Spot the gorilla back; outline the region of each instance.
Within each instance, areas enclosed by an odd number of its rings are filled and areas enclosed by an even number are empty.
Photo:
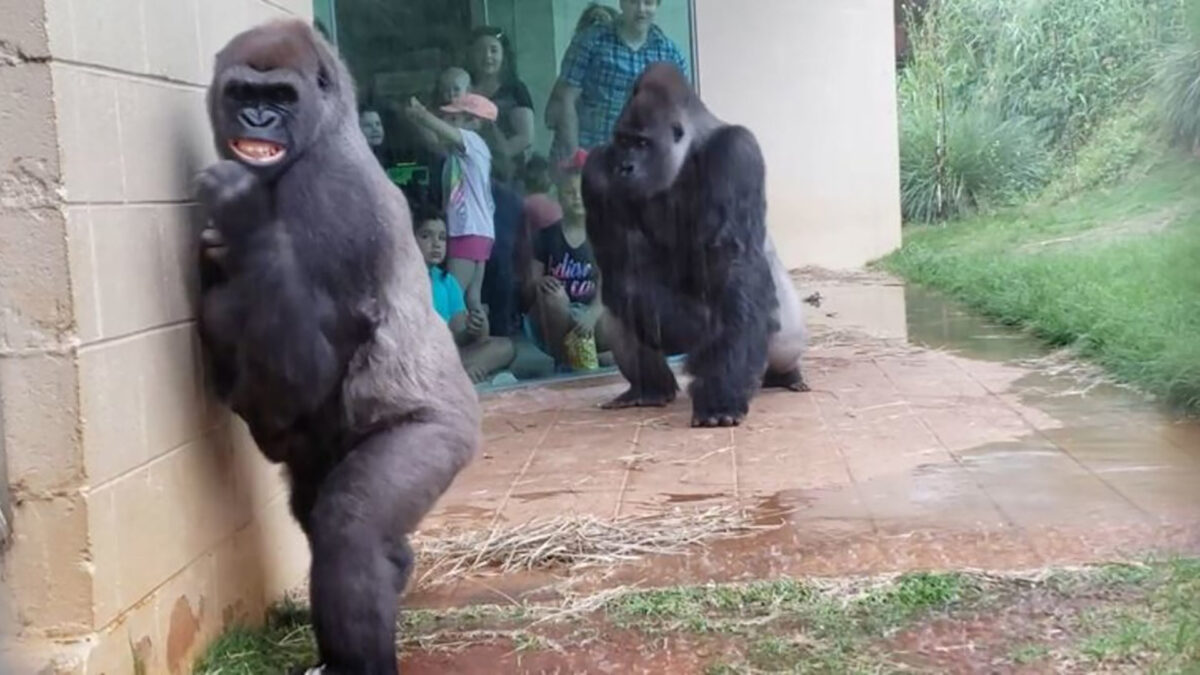
[[[375,161],[356,121],[354,83],[332,49],[302,21],[267,23],[239,34],[217,56],[207,107],[220,160],[200,174],[196,187],[211,222],[202,234],[200,331],[212,380],[218,395],[246,422],[265,456],[288,467],[292,512],[307,535],[312,552],[310,592],[315,631],[325,673],[396,673],[394,638],[397,596],[406,585],[414,561],[407,537],[478,450],[481,414],[475,392],[459,361],[449,330],[434,312],[426,270],[412,234],[408,204]]]
[[[602,274],[604,306],[610,311],[616,361],[631,388],[606,406],[665,405],[679,389],[664,353],[687,353],[687,369],[692,375],[693,426],[730,426],[740,424],[748,411],[749,401],[761,385],[806,390],[799,366],[805,340],[799,300],[766,231],[765,165],[755,136],[744,127],[725,124],[709,112],[674,65],[658,62],[642,72],[616,125],[613,142],[589,155],[583,178],[588,233]]]

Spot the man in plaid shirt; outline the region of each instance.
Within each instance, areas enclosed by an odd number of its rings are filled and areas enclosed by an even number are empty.
[[[636,79],[649,64],[661,61],[673,62],[688,76],[688,66],[680,50],[653,21],[661,0],[620,0],[621,17],[611,25],[594,27],[577,35],[564,56],[560,76],[563,85],[561,107],[552,154],[557,157],[570,156],[578,147],[589,150],[610,140],[612,131]]]

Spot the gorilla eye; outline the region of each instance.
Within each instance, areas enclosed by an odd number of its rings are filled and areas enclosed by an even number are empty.
[[[675,142],[679,142],[683,138],[684,132],[682,127],[678,122],[672,125],[672,130]]]
[[[317,74],[317,84],[320,89],[327,90],[330,85],[330,80],[328,72],[324,64],[321,64]]]
[[[292,104],[298,100],[297,92],[291,86],[285,85],[263,87],[262,95],[264,100],[272,104],[281,105]]]
[[[224,90],[224,96],[237,102],[241,103],[248,102],[253,96],[252,88],[243,82],[235,81],[229,83]]]

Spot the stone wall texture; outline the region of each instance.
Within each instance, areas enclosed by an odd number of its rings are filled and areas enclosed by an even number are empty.
[[[193,174],[215,158],[203,103],[214,53],[236,32],[272,17],[311,15],[309,0],[2,0],[0,35],[0,440],[3,516],[11,532],[4,555],[0,626],[6,638],[0,661],[17,673],[187,673],[197,652],[230,622],[259,619],[268,602],[302,583],[308,562],[306,545],[289,515],[280,471],[262,460],[242,426],[206,393],[195,330],[194,243],[199,214],[189,192]]]

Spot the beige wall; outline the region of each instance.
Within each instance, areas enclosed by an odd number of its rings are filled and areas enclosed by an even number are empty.
[[[308,551],[290,518],[279,472],[261,459],[237,422],[205,394],[194,327],[193,243],[198,213],[189,196],[190,178],[213,158],[202,95],[214,52],[237,31],[271,17],[312,12],[310,0],[4,0],[0,30],[0,425],[13,508],[12,541],[2,566],[6,590],[0,608],[10,605],[20,641],[6,641],[24,660],[15,672],[38,672],[53,661],[51,672],[131,674],[138,660],[146,673],[189,672],[194,652],[231,620],[259,618],[267,601],[303,581]]]
[[[696,0],[696,24],[701,95],[714,112],[728,121],[746,125],[757,134],[767,160],[769,226],[789,267],[815,265],[830,268],[855,268],[890,251],[900,244],[898,150],[894,72],[893,0]]]

